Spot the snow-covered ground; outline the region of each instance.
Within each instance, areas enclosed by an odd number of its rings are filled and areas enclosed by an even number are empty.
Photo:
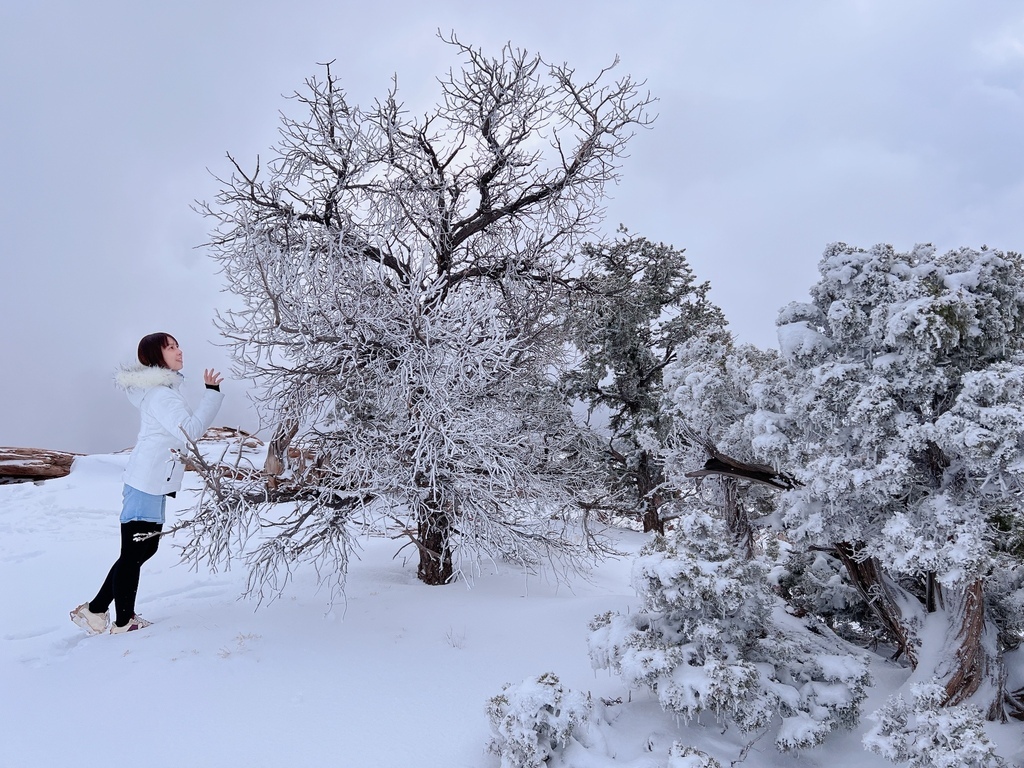
[[[580,753],[578,768],[666,766],[673,740],[707,751],[725,766],[734,765],[847,768],[891,765],[860,747],[862,731],[834,735],[823,748],[789,756],[777,753],[768,734],[741,756],[747,738],[709,723],[682,725],[662,712],[646,693],[625,691],[617,677],[592,671],[586,649],[587,623],[598,612],[628,610],[638,602],[629,585],[630,557],[607,561],[589,576],[567,584],[499,564],[485,569],[470,586],[425,587],[415,579],[415,565],[392,539],[367,537],[350,571],[345,598],[330,605],[326,595],[316,593],[314,574],[301,573],[283,597],[261,607],[240,598],[245,572],[194,572],[178,563],[172,539],[144,566],[137,610],[155,625],[136,634],[88,636],[69,621],[68,610],[93,596],[116,553],[123,454],[80,457],[69,476],[41,483],[0,486],[0,580],[8,585],[0,631],[0,767],[129,765],[206,767],[349,766],[447,768],[498,766],[498,758],[485,750],[490,734],[484,705],[507,684],[553,671],[568,688],[626,702],[603,710],[610,723],[606,748]],[[871,712],[908,676],[906,671],[879,661],[873,671],[876,684],[865,708]],[[1019,724],[990,729],[1003,756],[1024,764],[1024,742]],[[618,537],[621,550],[634,553],[647,538],[624,531]],[[193,500],[187,491],[169,503],[169,522]]]

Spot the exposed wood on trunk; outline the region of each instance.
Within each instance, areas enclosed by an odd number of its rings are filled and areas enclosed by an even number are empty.
[[[1006,671],[998,645],[997,630],[986,613],[983,584],[980,579],[973,582],[962,592],[955,595],[945,594],[942,601],[950,614],[950,625],[957,630],[955,641],[957,648],[952,669],[945,678],[944,687],[946,694],[944,705],[953,706],[969,700],[981,691],[986,683],[991,687],[991,699],[987,702],[981,702],[989,720],[1005,721],[1007,717],[1004,706]],[[939,669],[940,675],[947,670]]]
[[[917,649],[904,622],[903,613],[893,591],[899,588],[890,583],[877,559],[872,557],[864,558],[860,557],[855,546],[847,542],[837,543],[833,550],[846,568],[849,578],[875,615],[891,635],[898,648],[894,658],[905,655],[909,664],[915,668],[917,664]]]
[[[720,452],[717,447],[709,438],[699,435],[688,426],[683,424],[682,430],[684,437],[705,449],[708,459],[702,469],[688,472],[684,476],[697,479],[711,474],[739,478],[767,485],[776,489],[789,490],[802,484],[792,476],[776,470],[768,465],[742,462]]]
[[[720,475],[742,479],[767,485],[776,489],[789,490],[800,484],[795,479],[766,465],[743,463],[722,454],[710,447],[706,446],[712,455],[707,461],[702,469],[686,472],[686,477],[697,478],[712,475]]]
[[[738,482],[734,478],[722,476],[722,483],[725,502],[725,516],[727,525],[737,545],[741,549],[748,559],[754,557],[754,543],[753,528],[745,509],[739,502],[739,495]]]
[[[626,455],[616,449],[609,440],[607,452],[612,461],[617,464],[633,484],[641,507],[638,516],[643,526],[644,532],[656,532],[664,536],[664,521],[661,515],[661,509],[665,499],[661,491],[664,483],[664,475],[661,463],[646,450],[639,451],[640,457],[635,466],[630,466],[630,460]]]
[[[737,544],[749,558],[754,556],[754,530],[746,509],[740,501],[739,479],[762,484],[776,489],[789,490],[801,484],[796,479],[767,465],[741,462],[720,452],[710,440],[699,436],[687,427],[687,436],[696,443],[703,446],[709,457],[702,469],[685,473],[686,477],[698,479],[708,476],[720,476],[722,483],[726,522]]]
[[[1006,713],[1008,716],[1018,720],[1024,721],[1024,686],[1012,692],[1006,692],[1004,699],[1004,703],[1006,708]]]
[[[267,455],[264,465],[264,473],[267,479],[268,487],[272,490],[277,487],[279,477],[285,470],[287,466],[288,448],[292,440],[298,432],[298,422],[287,420],[279,423],[276,428],[269,444]]]

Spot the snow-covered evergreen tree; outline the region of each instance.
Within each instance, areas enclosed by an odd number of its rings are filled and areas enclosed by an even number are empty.
[[[263,563],[268,574],[306,556],[305,544],[328,536],[344,552],[344,517],[353,510],[392,517],[420,552],[419,577],[428,584],[446,583],[460,568],[460,558],[496,553],[525,563],[555,552],[575,558],[592,551],[592,539],[572,525],[569,500],[588,470],[579,459],[585,446],[549,376],[565,350],[559,321],[564,282],[577,244],[599,218],[604,185],[616,177],[616,164],[635,126],[647,123],[647,99],[628,75],[606,85],[607,71],[586,82],[567,66],[545,66],[540,58],[508,46],[494,59],[452,37],[448,41],[463,63],[441,80],[440,103],[418,120],[404,109],[395,90],[367,110],[348,103],[329,66],[325,80],[312,78],[294,99],[306,114],[282,117],[281,138],[268,160],[249,173],[236,162],[216,201],[203,209],[215,222],[211,248],[242,308],[224,313],[220,328],[232,347],[240,375],[256,381],[265,422],[276,428],[267,465],[270,500],[294,503],[258,506],[257,517],[278,534]],[[289,442],[307,462],[289,465]]]
[[[575,282],[576,296],[569,313],[574,342],[581,357],[579,364],[565,376],[570,393],[584,401],[601,420],[607,419],[609,433],[605,455],[614,490],[623,496],[622,502],[629,511],[638,511],[645,531],[665,532],[661,512],[666,495],[662,451],[670,426],[660,407],[663,390],[663,371],[675,360],[678,347],[696,334],[711,332],[726,337],[724,313],[708,299],[710,284],[698,282],[682,251],[666,244],[657,244],[621,229],[619,239],[607,244],[585,244],[580,252],[585,275]]]
[[[665,450],[666,474],[672,488],[682,489],[692,487],[693,482],[686,473],[700,468],[708,457],[708,445],[740,462],[773,464],[778,470],[788,453],[788,439],[785,435],[787,381],[778,354],[748,345],[737,345],[727,336],[710,329],[679,345],[676,361],[666,368],[662,412],[671,426],[669,443]],[[773,512],[779,490],[720,476],[716,479],[700,482],[701,497],[687,500],[688,506],[698,503],[723,514],[733,536],[750,557],[754,555],[755,521]]]
[[[944,706],[946,695],[944,687],[934,682],[914,684],[910,687],[914,705],[909,706],[901,695],[896,695],[872,717],[877,723],[864,737],[864,744],[871,751],[901,765],[906,765],[910,768],[1003,768],[1008,764],[995,751],[995,747],[984,731],[984,720],[981,710],[971,705]]]
[[[676,741],[670,749],[667,768],[721,768],[721,763],[700,750]]]
[[[540,768],[552,762],[552,758],[562,752],[573,738],[576,731],[585,727],[591,715],[593,706],[589,696],[565,688],[555,674],[549,672],[515,685],[505,685],[502,693],[489,699],[486,709],[493,735],[489,747],[490,751],[500,756],[502,768]]]
[[[779,335],[791,385],[785,430],[790,446],[788,466],[805,484],[783,495],[781,513],[787,536],[799,546],[818,548],[836,557],[901,654],[924,675],[933,675],[942,684],[944,704],[975,703],[994,719],[1021,712],[1021,696],[1006,690],[1002,653],[1020,641],[1019,596],[994,597],[992,585],[1020,585],[1022,516],[1014,494],[1021,486],[1024,455],[1019,387],[1024,339],[1024,272],[1017,254],[963,249],[940,255],[925,245],[903,254],[885,245],[863,251],[837,243],[825,252],[810,304],[791,304],[779,314]]]
[[[700,467],[706,456],[706,442],[739,461],[758,464],[765,463],[779,471],[790,470],[792,448],[788,434],[792,420],[800,415],[790,413],[791,381],[783,358],[776,352],[733,343],[728,339],[713,334],[699,336],[680,346],[677,361],[666,369],[663,408],[674,425],[674,439],[666,455],[667,476],[674,487],[685,488],[692,484],[686,473]],[[876,642],[883,633],[861,596],[845,577],[842,564],[824,553],[793,546],[778,536],[779,523],[775,515],[781,490],[721,475],[700,481],[701,494],[686,501],[723,516],[738,544],[752,557],[758,540],[770,560],[769,583],[787,600],[793,613],[818,617],[841,636],[864,645]]]
[[[768,592],[764,561],[750,558],[730,537],[723,521],[701,511],[682,516],[670,538],[658,538],[644,549],[634,564],[633,584],[644,603],[641,610],[627,614],[608,613],[591,622],[590,653],[595,667],[615,671],[630,688],[646,687],[655,692],[662,706],[689,721],[707,712],[746,731],[770,726],[778,715],[776,745],[783,750],[814,746],[836,727],[853,727],[859,720],[859,707],[869,681],[865,657],[850,653],[838,639],[814,634],[784,614],[779,600]]]

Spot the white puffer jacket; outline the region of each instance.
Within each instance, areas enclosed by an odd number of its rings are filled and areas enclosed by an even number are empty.
[[[115,376],[115,383],[125,391],[129,400],[141,411],[141,423],[137,442],[131,453],[124,476],[124,484],[153,495],[163,495],[179,490],[184,472],[184,465],[176,459],[173,451],[186,449],[185,436],[192,440],[198,440],[211,425],[223,401],[223,393],[208,388],[199,406],[193,413],[180,389],[184,377],[179,373],[162,367],[135,365],[119,369]]]

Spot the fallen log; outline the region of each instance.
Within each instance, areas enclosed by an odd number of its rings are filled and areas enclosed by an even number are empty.
[[[81,454],[45,449],[9,447],[0,447],[0,483],[27,482],[63,477],[70,473],[73,460]]]
[[[47,449],[12,447],[0,447],[0,484],[46,480],[69,475],[74,459],[84,454]],[[210,427],[200,442],[217,442],[226,441],[241,442],[244,448],[257,449],[262,446],[262,441],[244,430],[227,427]],[[194,472],[194,467],[186,464],[186,469]]]

